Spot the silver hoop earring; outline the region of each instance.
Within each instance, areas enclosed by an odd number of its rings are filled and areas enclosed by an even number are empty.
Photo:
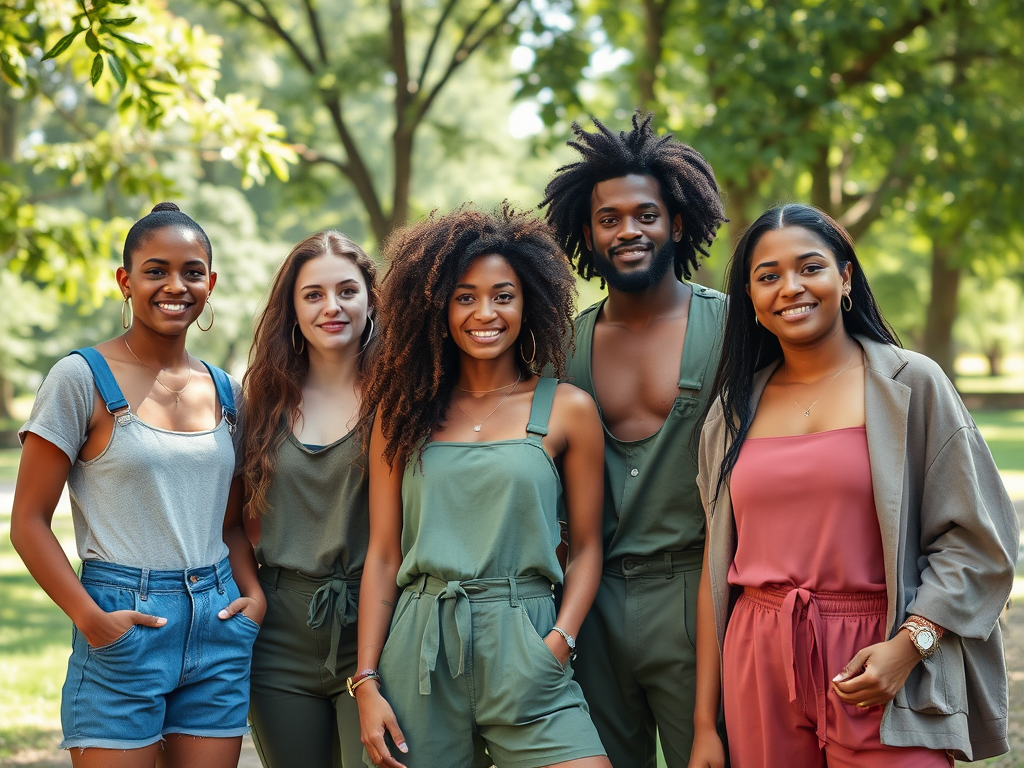
[[[841,300],[841,304],[843,309],[848,312],[852,311],[853,304],[852,299],[849,294],[844,294]]]
[[[370,325],[370,330],[366,337],[365,342],[361,345],[360,351],[364,350],[373,338],[374,337],[375,329],[374,323],[372,315],[368,315],[367,319]]]
[[[536,357],[537,349],[535,337],[531,327],[527,329],[530,331],[532,342],[532,353],[529,359],[526,358],[523,344],[520,345],[520,353],[523,360],[528,366],[532,364]]]
[[[759,320],[755,312],[754,317],[754,322],[756,326],[759,326],[760,325]]]
[[[199,329],[204,332],[209,331],[212,327],[214,323],[215,319],[215,309],[212,301],[208,300],[206,306],[210,308],[211,312],[211,318],[208,326],[204,328],[199,321],[199,318],[197,318],[196,324]],[[204,309],[205,312],[205,306]]]
[[[130,296],[125,296],[123,304],[122,303],[121,314],[122,325],[125,330],[130,328],[133,322],[133,311],[130,302]],[[127,320],[126,317],[126,309],[127,311]]]
[[[295,332],[299,327],[297,321],[293,326],[291,333],[291,339],[293,350],[296,355],[302,355],[305,349],[305,338],[300,332],[299,337],[301,340],[301,344],[296,342]]]

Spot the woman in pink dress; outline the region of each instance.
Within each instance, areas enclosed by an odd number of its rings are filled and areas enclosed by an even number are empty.
[[[878,310],[847,233],[827,215],[811,206],[789,205],[767,211],[746,232],[733,255],[727,280],[730,302],[722,358],[714,385],[718,398],[710,409],[701,437],[699,483],[706,508],[708,531],[698,606],[698,687],[692,768],[724,765],[727,750],[734,768],[838,766],[937,768],[1006,752],[1007,689],[997,620],[1010,591],[1019,536],[1017,518],[987,448],[951,383],[933,361],[903,349]],[[728,747],[715,729],[722,708]]]

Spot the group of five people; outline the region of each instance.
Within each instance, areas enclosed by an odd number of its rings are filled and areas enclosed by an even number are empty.
[[[468,205],[401,228],[381,246],[388,276],[349,237],[327,230],[298,243],[278,270],[256,329],[244,386],[185,351],[186,329],[212,325],[212,249],[199,225],[167,203],[132,227],[118,273],[126,334],[58,361],[42,385],[26,426],[10,536],[34,578],[74,622],[73,649],[62,697],[63,740],[76,766],[234,766],[248,722],[264,766],[654,768],[657,733],[668,768],[787,766],[942,766],[1005,752],[1007,687],[997,620],[1010,590],[1019,534],[1017,519],[986,446],[950,382],[930,360],[902,349],[878,309],[847,233],[823,212],[802,204],[772,208],[745,231],[730,260],[726,295],[689,281],[726,217],[711,167],[693,148],[657,132],[639,112],[628,132],[574,130],[580,160],[557,170],[542,201],[547,221],[505,205],[490,214]],[[77,577],[49,524],[65,482],[69,489],[82,574]],[[573,268],[608,285],[608,297],[576,317]]]

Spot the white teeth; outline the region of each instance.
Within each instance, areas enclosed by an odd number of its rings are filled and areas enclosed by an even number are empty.
[[[782,316],[793,316],[807,313],[813,309],[813,305],[805,305],[784,310],[779,313]]]
[[[501,331],[497,330],[483,330],[481,331],[471,331],[468,333],[472,336],[479,338],[490,338],[497,337]]]
[[[158,303],[158,306],[168,311],[182,311],[186,309],[188,305],[177,303],[178,304],[164,303]]]

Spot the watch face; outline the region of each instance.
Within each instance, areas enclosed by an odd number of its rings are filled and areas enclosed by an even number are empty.
[[[931,649],[935,645],[936,637],[934,632],[929,629],[921,629],[916,636],[916,643],[919,648],[926,651]]]

